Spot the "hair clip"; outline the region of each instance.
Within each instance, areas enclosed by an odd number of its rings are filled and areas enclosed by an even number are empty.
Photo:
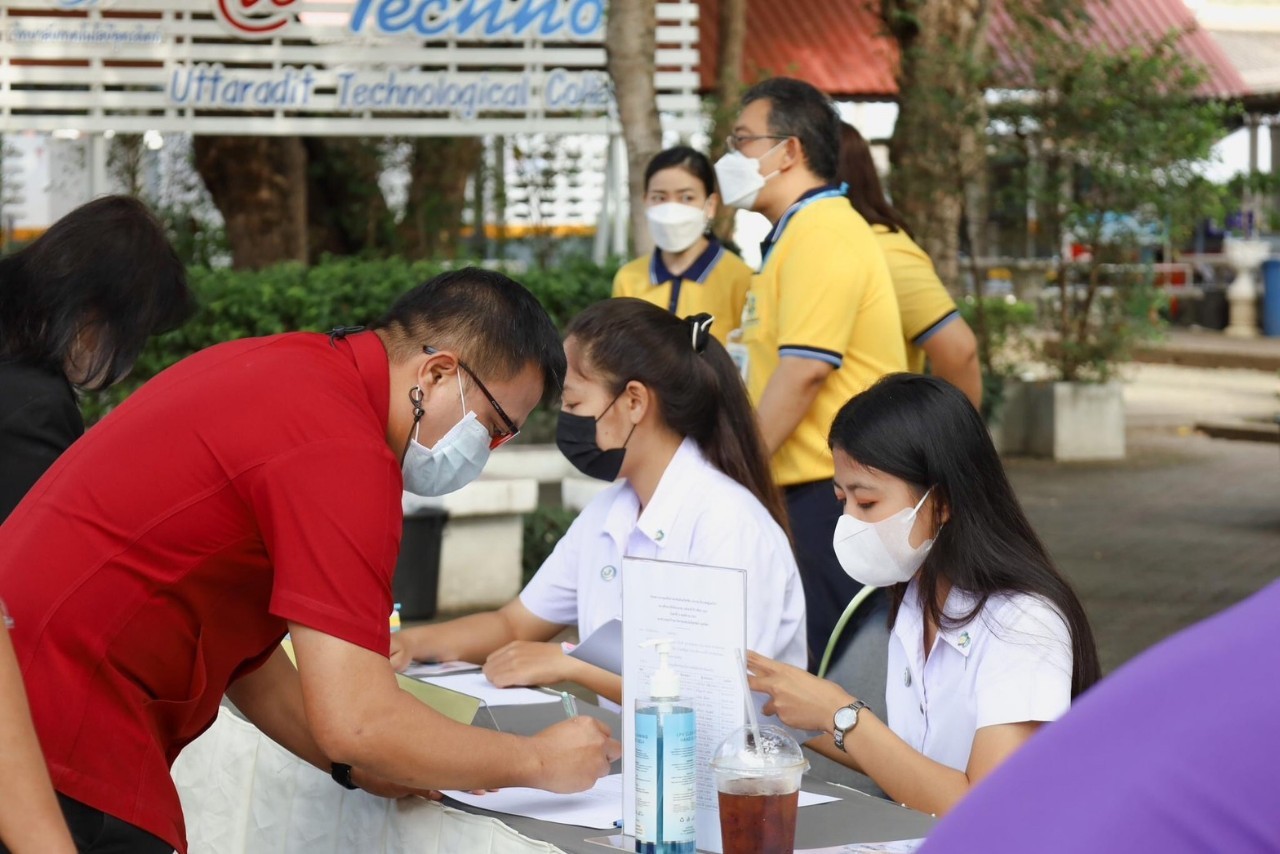
[[[691,326],[691,341],[693,349],[700,354],[704,352],[708,342],[709,331],[714,322],[714,317],[706,312],[687,318]]]

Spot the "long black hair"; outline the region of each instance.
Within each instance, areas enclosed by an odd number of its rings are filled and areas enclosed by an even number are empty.
[[[1092,631],[1076,592],[1058,570],[1026,517],[1012,489],[984,422],[965,396],[951,384],[931,376],[894,373],[852,399],[838,412],[830,432],[830,445],[862,465],[907,481],[919,496],[932,487],[936,525],[941,524],[943,507],[950,512],[920,570],[920,602],[935,625],[950,628],[970,623],[992,595],[1017,592],[1041,596],[1058,610],[1071,632],[1073,655],[1072,696],[1078,695],[1100,679],[1100,666]],[[976,598],[972,612],[962,615],[945,615],[937,581],[942,578]],[[902,602],[907,584],[891,587],[891,626]]]
[[[127,374],[149,336],[179,327],[193,312],[196,304],[187,284],[185,270],[158,221],[140,200],[124,196],[105,196],[81,206],[55,222],[43,235],[16,253],[0,259],[0,360],[31,364],[65,376],[69,364],[86,340],[93,342],[84,364],[78,364],[79,382],[105,387]]]
[[[867,140],[850,124],[841,121],[840,149],[838,167],[839,179],[847,185],[846,194],[855,209],[868,223],[881,225],[894,232],[900,231],[912,238],[911,232],[903,216],[888,200],[883,189]]]
[[[781,496],[772,479],[767,454],[741,376],[725,349],[709,332],[710,314],[681,319],[659,307],[639,299],[617,298],[597,303],[576,316],[565,335],[579,344],[582,373],[601,380],[617,395],[631,381],[639,382],[655,393],[663,422],[678,434],[693,438],[710,461],[726,475],[743,485],[762,503],[785,532],[789,528]]]

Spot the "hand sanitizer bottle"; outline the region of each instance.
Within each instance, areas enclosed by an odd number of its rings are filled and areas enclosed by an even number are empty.
[[[657,647],[660,668],[652,675],[648,700],[637,700],[635,714],[635,764],[636,851],[640,854],[695,854],[696,784],[696,732],[694,710],[679,700],[679,676],[669,667],[670,639],[656,639],[640,645]]]

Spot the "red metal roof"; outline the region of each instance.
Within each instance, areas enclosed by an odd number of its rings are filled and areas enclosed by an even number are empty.
[[[868,0],[747,0],[747,28],[743,74],[748,83],[773,75],[793,76],[808,81],[834,97],[893,100],[898,92],[894,76],[898,55],[896,43],[884,31],[882,21]],[[1186,54],[1204,65],[1209,76],[1201,92],[1208,97],[1227,98],[1244,96],[1250,91],[1236,67],[1206,31],[1196,28],[1195,17],[1181,0],[1088,0],[1087,8],[1093,22],[1081,36],[1087,45],[1120,49],[1141,40],[1157,38],[1174,29],[1187,30],[1182,43]],[[702,89],[714,88],[718,35],[719,0],[699,0]],[[1012,69],[1007,40],[1012,26],[998,1],[993,12],[990,40],[996,63]]]
[[[1088,46],[1109,48],[1118,51],[1140,42],[1157,40],[1172,31],[1182,31],[1181,48],[1186,57],[1200,61],[1208,76],[1199,93],[1205,97],[1232,98],[1249,94],[1250,90],[1237,69],[1207,31],[1198,27],[1194,15],[1181,0],[1090,0],[1085,4],[1092,23],[1083,35]],[[993,6],[990,34],[990,43],[997,60],[1006,67],[1010,67],[1008,40],[1013,34],[1013,24],[1001,2]]]
[[[747,31],[744,50],[743,80],[749,84],[770,76],[787,76],[803,79],[831,95],[867,98],[896,98],[897,88],[894,76],[899,51],[893,39],[882,36],[883,24],[874,8],[865,0],[747,0]],[[701,72],[703,90],[714,89],[718,48],[719,0],[699,0]]]

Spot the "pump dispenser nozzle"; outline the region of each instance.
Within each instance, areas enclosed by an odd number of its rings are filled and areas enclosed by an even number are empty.
[[[679,697],[679,675],[669,667],[669,656],[673,639],[669,638],[657,638],[641,642],[640,647],[655,647],[659,658],[659,667],[652,675],[650,683],[650,696],[654,699],[674,699]]]

